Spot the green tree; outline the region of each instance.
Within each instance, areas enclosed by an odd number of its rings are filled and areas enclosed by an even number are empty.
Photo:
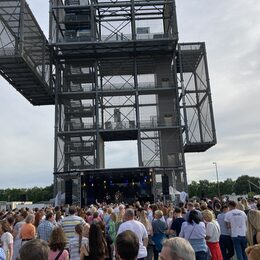
[[[0,192],[0,200],[3,201],[19,201],[23,200],[21,198],[25,196],[26,196],[28,201],[32,201],[33,203],[43,201],[49,201],[53,196],[53,185],[51,185],[44,188],[39,187],[35,187],[28,189],[20,189],[16,188],[10,189],[11,188],[5,189],[1,189]]]
[[[243,175],[238,178],[237,179],[234,185],[234,192],[237,194],[245,194],[249,192],[250,192],[250,188],[251,190],[251,192],[259,192],[259,190],[257,187],[259,184],[260,178],[255,177],[251,177],[247,175]],[[253,185],[254,184],[256,185]]]
[[[199,183],[198,196],[202,198],[204,197],[208,197],[209,195],[209,188],[210,184],[208,180],[200,180]]]
[[[232,194],[234,192],[234,188],[235,180],[234,182],[231,178],[227,178],[225,181],[221,182],[220,183],[220,190],[222,195],[225,194]]]
[[[188,186],[189,191],[189,195],[190,197],[197,196],[198,196],[198,193],[199,185],[196,181],[192,181]]]

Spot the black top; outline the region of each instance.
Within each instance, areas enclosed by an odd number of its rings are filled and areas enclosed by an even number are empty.
[[[178,237],[181,230],[182,223],[185,222],[185,219],[181,217],[182,218],[177,218],[173,221],[170,229],[176,231],[176,234]]]

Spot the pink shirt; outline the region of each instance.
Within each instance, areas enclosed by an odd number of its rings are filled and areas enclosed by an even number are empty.
[[[48,260],[54,260],[57,255],[58,255],[60,251],[59,250],[55,251],[50,250],[50,252],[49,250]],[[69,259],[69,254],[67,250],[65,248],[63,252],[60,256],[59,259],[60,260],[65,260]]]

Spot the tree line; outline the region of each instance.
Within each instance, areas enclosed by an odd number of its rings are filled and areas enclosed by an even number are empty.
[[[256,194],[260,194],[260,178],[256,177],[251,177],[247,175],[243,175],[234,180],[228,178],[224,181],[220,181],[219,184],[220,194],[222,195],[235,193],[236,195],[249,194],[249,196],[252,196]],[[195,196],[200,197],[212,197],[217,196],[218,192],[218,187],[217,182],[210,182],[207,180],[201,180],[197,182],[196,181],[192,181],[188,186],[189,192],[189,196],[191,197]]]
[[[5,189],[0,189],[0,201],[31,201],[34,203],[44,201],[49,201],[52,197],[53,199],[53,185],[51,185],[43,188],[41,187],[35,187],[26,189],[24,188],[18,189],[20,188],[15,188],[9,189],[11,188]]]
[[[53,185],[51,185],[43,188],[39,187],[35,187],[27,189],[20,189],[16,188],[0,189],[0,201],[31,201],[34,203],[44,201],[49,201],[53,196]],[[256,177],[251,177],[247,175],[243,175],[235,180],[229,178],[224,181],[219,182],[220,193],[221,195],[234,193],[238,195],[247,194],[252,195],[256,194],[260,194],[260,178]],[[215,197],[218,193],[218,187],[216,182],[210,182],[207,180],[201,180],[199,181],[193,181],[188,185],[189,193],[189,197],[197,196],[198,197]]]

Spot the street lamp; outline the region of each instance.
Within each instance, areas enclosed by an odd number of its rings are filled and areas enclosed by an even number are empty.
[[[219,179],[218,172],[217,163],[215,162],[213,162],[213,165],[215,165],[216,174],[217,180],[218,196],[220,199],[220,192]]]

